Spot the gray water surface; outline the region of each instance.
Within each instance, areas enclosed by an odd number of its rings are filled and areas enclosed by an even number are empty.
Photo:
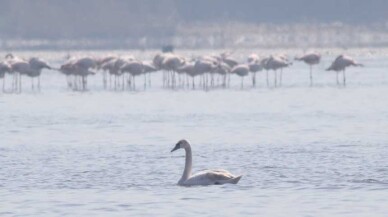
[[[369,67],[350,69],[348,73],[348,87],[335,86],[335,75],[322,70],[328,60],[318,67],[316,74],[316,86],[308,87],[308,68],[302,64],[296,64],[285,72],[284,86],[280,88],[266,88],[263,76],[257,89],[248,87],[240,91],[238,78],[231,89],[206,91],[198,90],[166,90],[161,88],[158,75],[153,78],[156,85],[146,91],[126,92],[102,91],[101,86],[101,77],[90,78],[90,91],[84,93],[67,91],[64,77],[53,72],[42,74],[42,92],[30,92],[28,84],[23,94],[0,94],[0,216],[249,216],[388,216],[388,82],[385,58],[373,57],[360,58]],[[222,168],[243,176],[239,184],[202,187],[180,187],[176,185],[182,173],[184,164],[184,151],[170,153],[176,142],[183,138],[191,140],[193,151],[194,171],[210,168]]]

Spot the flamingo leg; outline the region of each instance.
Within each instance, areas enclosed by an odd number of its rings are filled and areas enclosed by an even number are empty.
[[[345,68],[343,71],[343,85],[346,86],[346,77]]]
[[[192,88],[194,91],[195,87],[194,76],[193,78],[192,76]]]
[[[74,86],[73,90],[77,91],[78,89],[77,75],[74,75],[73,82],[74,82]]]
[[[86,80],[84,80],[85,86],[85,90],[87,90],[88,79],[87,81],[88,77],[87,74],[84,79]]]
[[[312,65],[310,65],[310,86],[313,86],[313,82],[312,71]]]
[[[186,83],[186,87],[189,88],[190,86],[189,76],[186,74],[185,73]]]
[[[130,89],[131,91],[132,87],[131,76],[131,74],[128,74],[127,82],[128,84],[128,89]]]
[[[277,87],[277,72],[275,69],[274,75],[275,73],[274,82],[274,86]]]
[[[17,75],[16,71],[13,75],[12,88],[12,92],[17,92],[18,88],[17,87]]]
[[[167,71],[166,76],[166,87],[168,88],[170,85],[170,71]]]
[[[112,79],[111,76],[112,78],[110,71],[109,74],[109,89],[112,89]]]
[[[69,84],[69,75],[66,75],[66,79],[67,87],[71,86]]]
[[[19,91],[20,94],[21,91],[21,81],[20,77],[21,79],[21,75],[22,74],[18,73],[16,75],[16,91]]]
[[[151,73],[148,73],[148,86],[151,87]]]
[[[78,82],[79,82],[81,87],[83,88],[83,77],[82,74],[79,78]]]
[[[147,76],[145,72],[144,74],[144,91],[146,89],[147,81]]]
[[[135,76],[133,76],[133,90],[137,89],[136,88]]]
[[[228,75],[228,87],[230,87],[231,77],[230,72]]]
[[[84,79],[85,81],[85,76],[82,76],[81,80],[82,84],[82,91],[85,91],[85,83]]]
[[[279,86],[283,85],[282,84],[282,80],[283,68],[281,68],[280,71]]]
[[[16,91],[15,88],[16,84],[15,80],[16,80],[15,76],[16,78],[16,72],[14,72],[12,79],[12,83],[11,87],[12,91]]]
[[[211,87],[214,87],[214,74],[213,73],[209,74],[211,75]]]
[[[117,76],[118,75],[114,74],[114,89],[116,92],[117,88]]]
[[[336,72],[336,77],[337,85],[339,85],[339,74],[338,76],[339,72]]]
[[[162,73],[163,87],[164,89],[165,86],[166,80],[165,76],[166,78],[165,74],[166,74],[164,70]]]
[[[256,73],[253,73],[252,76],[252,86],[255,87],[256,85]]]
[[[20,91],[20,83],[19,74],[16,74],[15,86],[17,93],[19,91],[20,93],[19,89]]]
[[[126,90],[125,89],[125,75],[123,72],[121,75],[122,80],[121,78],[122,82],[121,81],[122,84],[122,91]]]
[[[105,70],[103,73],[103,84],[105,90],[107,87],[107,73]]]

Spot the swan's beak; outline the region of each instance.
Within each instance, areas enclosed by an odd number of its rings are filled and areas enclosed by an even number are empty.
[[[170,151],[173,152],[179,149],[180,147],[177,145]]]

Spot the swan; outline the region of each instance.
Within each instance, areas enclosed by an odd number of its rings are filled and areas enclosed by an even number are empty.
[[[179,141],[171,151],[173,152],[179,149],[185,149],[186,155],[185,162],[185,166],[183,174],[181,178],[178,182],[178,185],[184,186],[203,185],[219,185],[227,183],[234,184],[238,183],[242,176],[236,176],[223,169],[205,170],[198,173],[194,175],[191,174],[192,166],[192,154],[191,147],[188,141],[183,139]]]

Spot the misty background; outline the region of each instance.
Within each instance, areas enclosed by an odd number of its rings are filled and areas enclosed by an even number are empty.
[[[355,47],[388,46],[388,1],[382,0],[328,0],[322,1],[310,0],[208,0],[57,0],[0,0],[0,49],[6,50],[19,49],[54,49],[58,48],[81,49],[154,49],[169,44],[186,49],[203,48],[302,47]]]

